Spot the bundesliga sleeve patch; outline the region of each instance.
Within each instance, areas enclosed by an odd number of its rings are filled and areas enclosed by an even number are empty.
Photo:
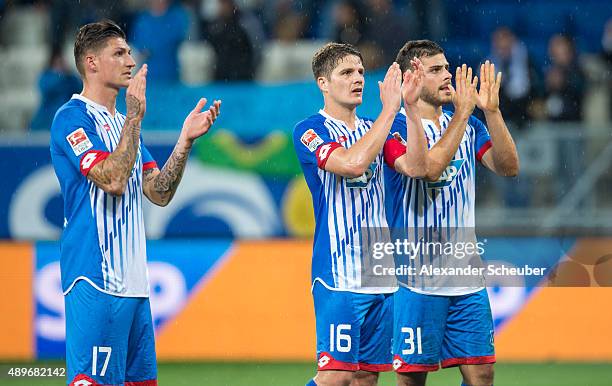
[[[66,138],[70,145],[75,155],[79,156],[85,152],[93,147],[92,143],[85,132],[84,128],[79,128],[68,135]]]
[[[324,143],[323,139],[312,129],[309,129],[304,133],[300,139],[303,144],[312,152],[316,150],[318,146]]]

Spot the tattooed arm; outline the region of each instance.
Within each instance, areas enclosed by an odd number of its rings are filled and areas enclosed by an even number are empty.
[[[124,192],[134,164],[140,143],[140,134],[141,122],[146,109],[146,101],[145,97],[147,66],[142,67],[131,81],[126,93],[127,115],[121,134],[120,140],[115,150],[111,153],[103,160],[95,165],[86,176],[103,190],[108,193],[117,196],[121,196]]]
[[[161,171],[157,168],[147,169],[143,175],[143,189],[146,196],[153,203],[160,206],[166,206],[171,200],[174,195],[182,177],[186,162],[188,158],[191,149],[191,145],[184,144],[179,140],[170,156]]]
[[[146,196],[153,203],[160,206],[166,206],[171,200],[174,195],[181,180],[188,157],[194,141],[201,136],[207,133],[219,114],[221,101],[215,101],[206,111],[201,112],[206,103],[206,99],[202,98],[186,118],[178,141],[171,155],[161,170],[155,168],[144,171],[143,180],[143,189]]]

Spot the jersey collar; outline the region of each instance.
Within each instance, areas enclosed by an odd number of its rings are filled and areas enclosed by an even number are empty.
[[[320,109],[318,113],[327,119],[332,120],[335,122],[339,123],[343,126],[348,127],[347,123],[344,121],[333,117],[327,113],[322,109]],[[355,121],[355,129],[359,128],[360,120],[358,116],[356,114]]]
[[[115,108],[115,114],[111,114],[108,109],[104,106],[95,102],[92,100],[79,94],[73,94],[71,99],[76,99],[80,100],[89,105],[93,106],[97,109],[102,110],[108,113],[113,116],[117,114],[117,110]]]
[[[439,118],[439,123],[441,128],[441,132],[439,133],[443,133],[446,129],[448,125],[446,114],[444,111],[443,111]],[[424,127],[429,126],[435,127],[437,131],[437,127],[435,124],[433,120],[428,119],[424,118],[421,118],[422,123]],[[406,119],[406,112],[404,107],[401,107],[400,112]]]

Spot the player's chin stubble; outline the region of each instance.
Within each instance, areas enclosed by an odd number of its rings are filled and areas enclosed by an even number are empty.
[[[447,103],[450,103],[450,97],[448,101],[444,100],[447,98],[440,97],[438,93],[434,93],[429,90],[423,89],[420,98],[422,100],[428,104],[435,106],[440,106]]]

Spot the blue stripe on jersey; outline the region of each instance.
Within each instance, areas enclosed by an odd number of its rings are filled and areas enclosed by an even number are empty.
[[[349,272],[349,259],[355,258],[347,253],[348,245],[352,244],[351,243],[351,234],[350,230],[348,226],[347,217],[347,205],[345,195],[345,188],[344,184],[340,184],[340,191],[341,203],[344,210],[339,212],[344,228],[348,231],[345,233],[345,237],[342,243],[342,253],[344,265],[344,269],[345,277],[347,281],[347,287],[348,283],[349,275],[353,277],[353,272]],[[351,250],[352,253],[352,247]]]
[[[374,166],[373,175],[366,182],[363,187],[354,182],[347,184],[348,179],[317,168],[315,156],[300,140],[308,129],[314,131],[326,142],[336,142],[347,148],[355,144],[371,127],[371,122],[361,118],[357,119],[355,130],[350,129],[347,125],[321,112],[296,125],[294,136],[294,145],[307,182],[313,196],[316,221],[315,240],[313,251],[313,280],[318,278],[330,286],[333,278],[335,288],[349,290],[361,288],[361,268],[363,256],[360,246],[366,236],[372,239],[368,234],[368,227],[377,226],[386,226],[384,215],[383,195],[384,183],[380,180],[382,176],[382,152],[377,156]],[[330,265],[328,259],[331,254],[332,260]]]
[[[335,232],[336,246],[335,261],[336,259],[336,273],[343,269],[344,272],[344,264],[340,265],[342,258],[338,259],[341,251],[343,256],[343,246],[341,243],[340,236],[338,231],[338,221],[337,210],[336,205],[333,205],[333,201],[330,199],[330,204],[332,205],[334,225]],[[332,187],[332,195],[329,196],[334,198],[335,194],[336,188],[338,178],[334,178],[331,185]],[[341,282],[340,285],[344,287],[347,283]],[[337,278],[340,279],[340,277]]]
[[[390,210],[389,214],[390,224],[395,228],[414,229],[415,240],[419,238],[418,228],[424,229],[423,237],[441,240],[450,236],[454,227],[474,226],[473,212],[474,202],[475,167],[476,141],[485,142],[488,138],[488,132],[482,123],[471,117],[469,122],[466,126],[466,131],[453,158],[465,160],[454,177],[449,168],[444,175],[449,180],[431,187],[424,180],[414,179],[399,175],[392,169],[387,168],[389,178],[386,178],[388,192],[400,191],[402,195],[394,194],[389,195],[393,199],[389,206]],[[438,121],[442,130],[437,129],[436,123],[423,119],[423,126],[429,148],[433,147],[444,134],[452,118],[452,114],[444,112]],[[405,125],[405,115],[402,111],[396,118],[396,125]]]
[[[324,178],[325,196],[325,201],[327,204],[325,212],[329,223],[329,217],[333,215],[335,216],[333,213],[335,210],[332,204],[331,196],[333,198],[333,183],[331,180],[335,177],[327,173],[322,174]],[[337,255],[337,251],[335,248],[338,244],[337,232],[333,232],[336,237],[336,243],[334,244],[334,249],[331,249],[332,247],[330,243],[330,251],[332,270],[333,279],[335,287],[339,286],[339,279],[337,273],[337,266],[336,261]],[[330,236],[332,235],[332,230],[330,228]]]
[[[120,197],[111,196],[95,187],[90,193],[92,204],[92,210],[95,211],[94,221],[100,229],[99,240],[99,248],[102,254],[101,265],[104,289],[119,294],[132,294],[141,296],[148,294],[148,286],[146,282],[146,250],[142,217],[141,194],[142,154],[139,149],[129,180],[126,185],[126,192]],[[118,146],[125,117],[117,112],[114,117],[104,109],[89,103],[86,107],[86,113],[95,122],[98,135],[107,148],[107,151],[112,152]],[[137,264],[133,263],[134,259],[138,260]]]

